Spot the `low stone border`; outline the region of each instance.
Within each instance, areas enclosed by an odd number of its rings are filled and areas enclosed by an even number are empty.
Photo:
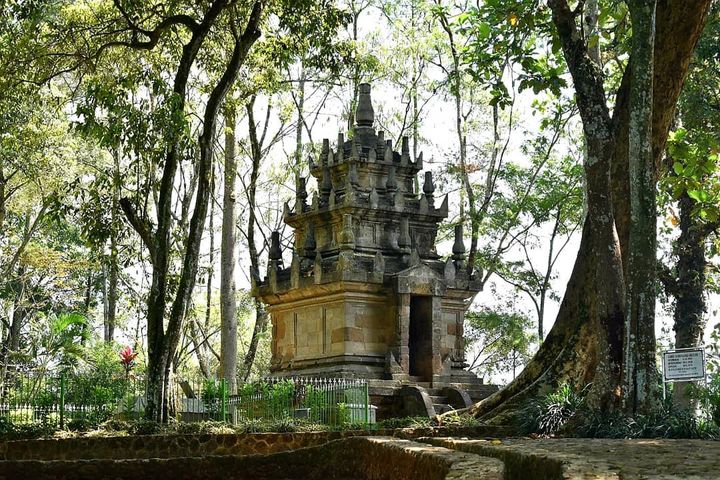
[[[268,454],[320,445],[339,439],[360,436],[385,436],[410,439],[422,436],[456,436],[491,437],[506,436],[508,432],[500,427],[475,427],[453,428],[444,427],[440,428],[404,429],[387,429],[376,431],[305,432],[283,433],[160,435],[121,436],[115,437],[86,437],[59,439],[23,440],[0,442],[0,460],[56,460],[85,459],[164,458],[193,457],[211,455],[233,455]]]
[[[0,479],[22,478],[79,480],[105,478],[122,479],[154,478],[193,479],[244,479],[251,478],[255,480],[298,479],[316,480],[343,479],[392,480],[411,478],[418,480],[436,480],[445,479],[464,480],[475,479],[500,480],[504,477],[502,461],[391,437],[355,437],[336,440],[325,445],[266,455],[185,457],[181,458],[51,460],[12,460],[0,462]]]

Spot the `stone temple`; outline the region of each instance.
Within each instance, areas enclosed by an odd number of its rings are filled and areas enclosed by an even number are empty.
[[[407,137],[403,137],[400,151],[395,151],[391,140],[384,138],[384,131],[376,131],[369,84],[361,84],[355,119],[357,123],[349,140],[340,132],[334,150],[326,138],[317,161],[310,161],[310,174],[317,179],[317,189],[309,199],[305,179],[300,178],[293,207],[285,204],[284,221],[295,231],[291,265],[284,265],[279,233],[272,232],[267,277],[255,286],[255,294],[267,304],[272,323],[272,375],[364,378],[370,381],[371,401],[380,407],[379,415],[437,413],[451,407],[464,407],[494,391],[466,369],[463,330],[464,313],[481,286],[468,271],[461,226],[456,226],[452,256],[445,260],[438,255],[435,245],[439,223],[448,216],[448,196],[437,200],[431,172],[425,172],[421,192],[416,192],[416,177],[423,167],[422,153],[412,162]]]

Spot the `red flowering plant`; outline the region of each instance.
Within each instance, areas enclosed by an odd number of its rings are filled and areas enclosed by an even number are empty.
[[[125,370],[126,376],[132,371],[136,364],[135,360],[138,355],[138,352],[134,352],[132,347],[128,346],[121,349],[119,353],[121,363]]]

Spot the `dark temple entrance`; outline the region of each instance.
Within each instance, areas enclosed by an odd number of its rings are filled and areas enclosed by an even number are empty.
[[[429,381],[432,377],[432,297],[428,296],[412,296],[410,303],[409,338],[409,365],[410,375],[421,377],[421,381]]]

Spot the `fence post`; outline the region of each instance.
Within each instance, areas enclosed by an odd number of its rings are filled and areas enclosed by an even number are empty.
[[[364,383],[364,390],[365,412],[365,422],[366,428],[367,428],[370,422],[370,409],[369,392],[369,388],[368,383],[366,380]]]
[[[222,403],[221,408],[221,417],[223,422],[228,421],[226,416],[227,412],[227,387],[226,380],[224,377],[221,381],[221,399]]]
[[[60,429],[64,429],[64,425],[65,403],[65,373],[61,371],[60,378],[60,410],[59,415]]]

